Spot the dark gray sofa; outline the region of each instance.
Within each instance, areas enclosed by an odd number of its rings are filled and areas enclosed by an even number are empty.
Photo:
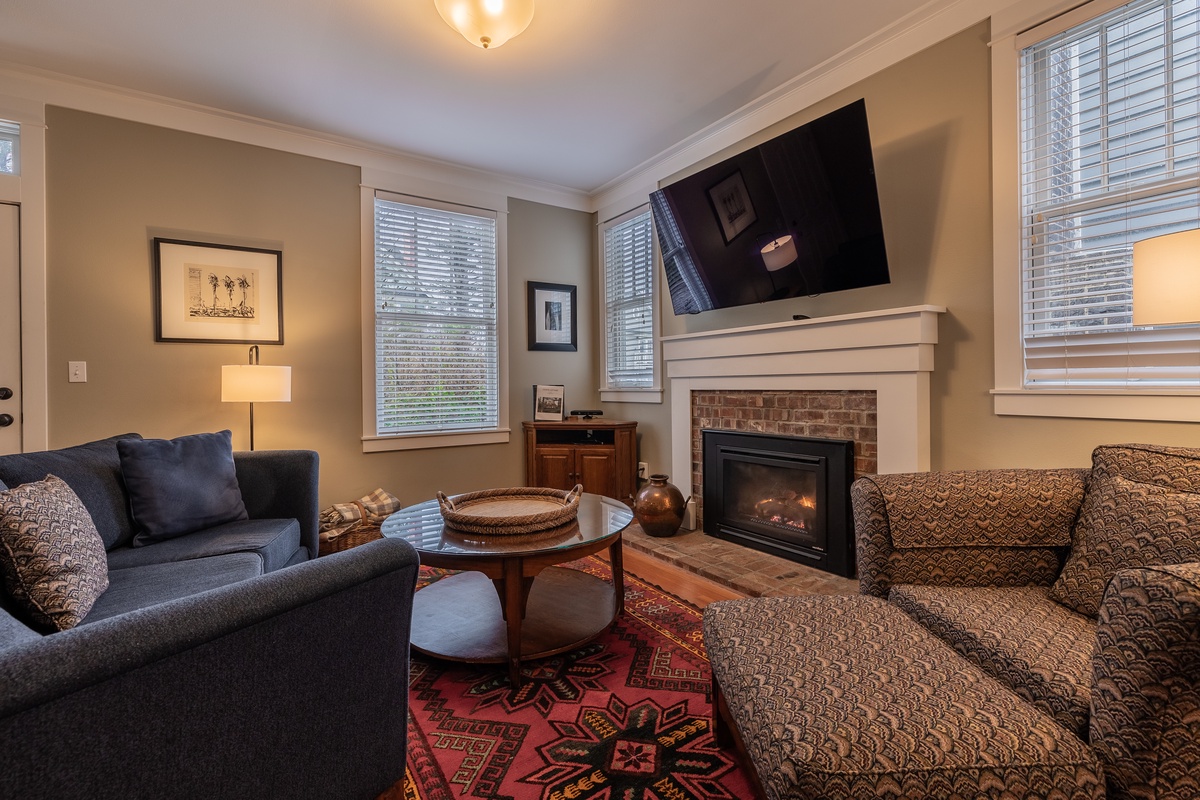
[[[233,454],[248,519],[141,547],[128,546],[133,534],[114,438],[63,450],[0,457],[0,489],[55,474],[69,484],[88,509],[108,551],[110,585],[78,627],[50,634],[29,625],[0,588],[0,797],[27,798],[373,798],[403,778],[405,763],[409,627],[419,560],[403,541],[382,540],[315,560],[318,545],[317,454],[306,451],[265,451]]]

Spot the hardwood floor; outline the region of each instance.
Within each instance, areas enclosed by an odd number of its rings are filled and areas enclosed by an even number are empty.
[[[661,588],[702,609],[711,601],[743,598],[745,594],[631,548],[625,547],[622,558],[625,571]]]

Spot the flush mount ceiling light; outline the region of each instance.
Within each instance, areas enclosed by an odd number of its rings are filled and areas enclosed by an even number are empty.
[[[435,6],[444,21],[475,46],[487,49],[498,47],[525,30],[532,20],[534,9],[534,0],[434,0]]]

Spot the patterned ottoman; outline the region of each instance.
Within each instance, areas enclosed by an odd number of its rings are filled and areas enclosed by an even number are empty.
[[[1104,797],[1103,777],[1091,750],[1079,739],[968,662],[901,611],[878,598],[864,596],[762,597],[712,603],[704,611],[704,638],[713,670],[714,706],[727,712],[732,731],[715,712],[718,740],[734,735],[751,762],[769,800],[832,798],[1055,798],[1063,800]]]

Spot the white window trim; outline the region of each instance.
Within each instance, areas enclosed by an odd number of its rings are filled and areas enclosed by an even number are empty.
[[[598,318],[601,322],[600,337],[601,356],[599,360],[600,376],[600,398],[602,402],[613,402],[659,404],[663,403],[661,333],[661,259],[657,239],[652,233],[651,237],[653,250],[651,307],[652,311],[653,363],[652,387],[635,389],[607,387],[607,367],[608,361],[606,328],[607,324],[606,291],[607,274],[605,269],[604,234],[606,229],[624,222],[649,210],[648,204],[644,203],[634,208],[599,223],[597,240],[599,272],[599,290],[598,295],[599,311]]]
[[[363,385],[362,408],[363,426],[362,447],[364,453],[508,443],[511,437],[509,422],[509,399],[507,241],[507,208],[505,202],[487,201],[476,202],[475,207],[496,213],[498,329],[498,425],[495,431],[484,431],[377,435],[376,415],[375,324],[375,199],[377,195],[391,200],[446,207],[465,205],[460,202],[451,203],[400,193],[390,193],[365,185],[360,188],[362,346],[362,375]]]
[[[994,412],[998,415],[1161,421],[1200,421],[1200,390],[1176,389],[1026,389],[1023,385],[1024,358],[1022,345],[1021,260],[1019,74],[1021,48],[1125,4],[1129,0],[1098,0],[1049,19],[1049,10],[1042,25],[1013,27],[1000,16],[992,22],[994,38],[991,42],[994,330]]]
[[[21,352],[22,412],[22,452],[42,451],[49,447],[49,375],[47,298],[48,294],[46,228],[46,209],[45,104],[39,101],[0,94],[0,117],[17,122],[21,125],[20,163],[15,174],[0,173],[0,200],[20,205]]]

